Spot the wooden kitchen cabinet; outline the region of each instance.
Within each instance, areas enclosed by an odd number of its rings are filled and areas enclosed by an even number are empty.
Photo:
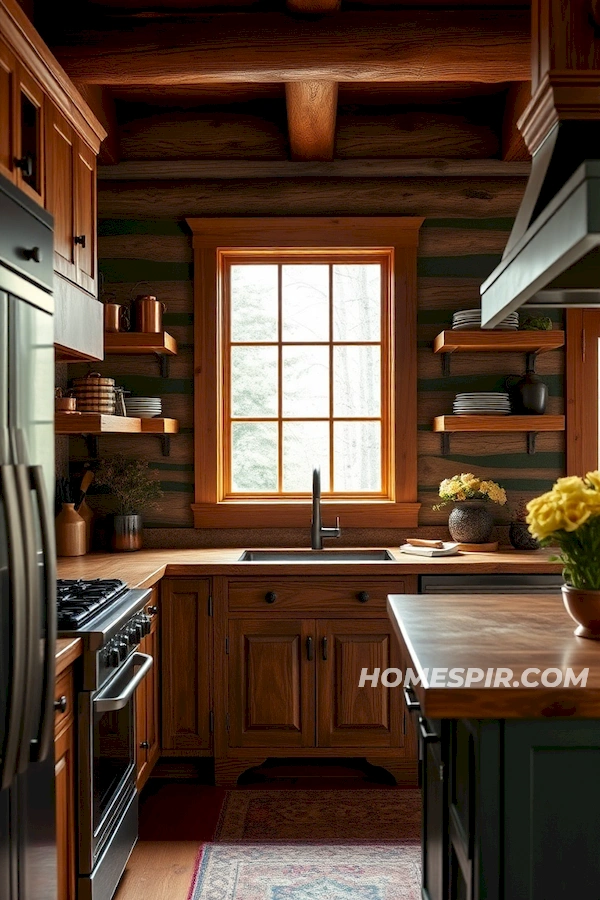
[[[76,900],[76,855],[77,849],[75,795],[75,781],[76,777],[75,756],[74,699],[73,671],[71,666],[63,672],[57,680],[55,690],[55,700],[63,704],[55,715],[55,739],[54,743],[55,761],[56,818],[57,874],[57,900]]]
[[[54,217],[54,265],[55,271],[72,281],[76,281],[75,244],[75,194],[76,148],[77,138],[71,126],[66,119],[53,104],[48,103],[46,119],[46,207]]]
[[[315,651],[314,624],[311,620],[265,619],[235,620],[231,622],[228,648],[229,662],[229,744],[234,747],[313,747],[315,742],[315,676],[314,655]]]
[[[15,117],[16,99],[17,61],[15,55],[6,43],[0,39],[0,173],[9,180],[14,182],[16,178],[16,170],[14,164],[16,141],[16,121]]]
[[[212,601],[210,580],[166,578],[162,582],[161,596],[162,746],[164,754],[176,756],[205,756],[211,753]]]
[[[74,240],[76,247],[76,273],[77,283],[89,293],[95,295],[97,290],[96,211],[97,207],[96,194],[96,155],[80,138],[77,143],[77,151],[75,161],[75,201],[76,219]]]
[[[44,205],[44,91],[38,82],[33,78],[22,64],[17,63],[16,96],[16,125],[15,132],[16,140],[15,153],[16,185],[37,202]]]
[[[136,741],[137,787],[141,791],[160,755],[160,668],[159,639],[159,588],[154,586],[151,599],[146,608],[146,612],[151,618],[151,632],[143,638],[140,644],[140,652],[153,656],[154,664],[136,691]]]

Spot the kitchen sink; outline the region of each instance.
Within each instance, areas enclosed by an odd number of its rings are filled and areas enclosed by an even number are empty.
[[[272,550],[245,550],[242,554],[239,561],[267,562],[293,562],[297,563],[310,562],[383,562],[394,561],[394,556],[386,549],[342,549],[336,550],[332,549],[324,550],[298,549],[274,549]]]

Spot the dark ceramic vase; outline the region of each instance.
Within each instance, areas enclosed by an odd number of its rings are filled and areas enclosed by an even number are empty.
[[[511,544],[516,550],[527,551],[532,551],[540,549],[540,545],[536,538],[530,532],[528,526],[525,522],[515,521],[511,523],[509,530],[509,539]]]
[[[544,381],[532,371],[528,371],[526,375],[516,383],[514,390],[518,408],[518,412],[525,415],[530,414],[541,415],[545,414],[548,395],[548,388]]]
[[[464,501],[456,503],[450,514],[448,524],[450,534],[453,540],[460,543],[470,543],[481,544],[490,542],[494,525],[494,520],[487,507],[487,501]]]

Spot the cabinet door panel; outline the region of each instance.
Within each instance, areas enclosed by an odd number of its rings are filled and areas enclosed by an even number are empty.
[[[376,667],[382,671],[392,667],[399,668],[397,644],[388,620],[357,620],[325,620],[317,623],[318,651],[317,694],[318,702],[318,746],[332,747],[394,748],[403,746],[404,731],[403,724],[402,695],[400,687],[388,688],[379,683],[375,688],[368,681],[363,688],[358,686],[363,667],[371,673]]]
[[[43,138],[44,120],[44,95],[42,89],[35,80],[19,63],[17,69],[18,80],[17,85],[16,144],[16,157],[23,162],[21,167],[17,167],[16,182],[22,190],[39,203],[44,203],[44,142]]]
[[[76,844],[74,789],[75,782],[74,727],[72,719],[70,725],[61,731],[55,740],[55,770],[56,816],[57,874],[57,900],[75,900]]]
[[[16,177],[14,165],[15,147],[15,80],[16,60],[11,50],[0,39],[0,173],[13,182]]]
[[[185,579],[163,579],[161,603],[162,655],[162,749],[191,754],[195,751],[208,751],[210,744],[209,716],[210,712],[209,676],[211,664],[210,619],[208,615],[210,584],[209,580]]]
[[[54,264],[55,270],[71,280],[75,280],[75,251],[74,236],[75,218],[74,197],[75,137],[71,127],[59,111],[48,103],[46,118],[46,207],[54,217]]]
[[[136,690],[135,699],[136,723],[136,760],[138,789],[140,789],[145,778],[148,759],[147,749],[145,745],[147,741],[147,686],[148,676],[146,676]],[[147,636],[140,643],[139,651],[143,653],[148,653],[147,642]]]
[[[247,747],[301,747],[314,746],[314,659],[307,658],[314,654],[313,621],[291,621],[235,620],[230,622],[229,655],[229,688],[230,746]],[[309,641],[313,641],[313,652],[309,650]]]
[[[86,290],[93,294],[96,293],[96,160],[94,153],[79,139],[76,160],[76,252],[77,282]]]
[[[147,751],[149,770],[153,767],[160,754],[159,720],[160,714],[160,668],[158,620],[158,616],[155,615],[152,620],[152,626],[150,634],[146,636],[146,652],[154,658],[154,665],[148,674],[146,681],[146,739],[149,745]],[[156,605],[155,599],[157,592],[153,592],[154,605]]]

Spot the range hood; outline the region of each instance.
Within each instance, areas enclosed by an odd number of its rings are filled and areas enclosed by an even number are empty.
[[[600,24],[594,18],[596,3],[583,0],[532,0],[532,99],[518,124],[533,157],[531,174],[502,261],[481,287],[482,327],[492,328],[511,312],[520,308],[600,306]]]

